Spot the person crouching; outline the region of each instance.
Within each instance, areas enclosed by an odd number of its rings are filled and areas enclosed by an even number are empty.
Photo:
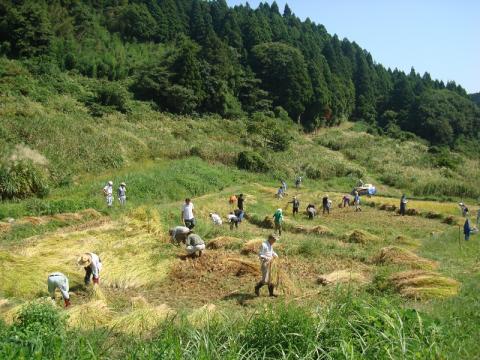
[[[198,257],[202,256],[202,253],[205,249],[205,244],[203,240],[202,240],[200,236],[192,232],[191,231],[184,242],[186,246],[186,249],[188,256],[195,257],[197,257],[197,251],[198,253]]]
[[[92,277],[93,279],[93,283],[99,285],[99,275],[102,268],[102,263],[98,255],[91,253],[84,253],[78,260],[78,265],[84,267],[85,273],[84,281],[85,285],[89,285]]]

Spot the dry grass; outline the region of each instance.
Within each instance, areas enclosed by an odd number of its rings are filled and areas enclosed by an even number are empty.
[[[154,331],[163,322],[170,317],[175,315],[175,311],[166,305],[164,304],[157,306],[152,306],[142,297],[131,298],[131,310],[127,313],[113,319],[109,326],[114,330],[117,331],[132,335],[147,336],[149,337],[154,335]]]
[[[222,236],[211,240],[206,244],[207,249],[215,250],[222,249],[231,249],[240,246],[243,242],[244,241],[238,238],[226,236]]]
[[[405,297],[417,300],[426,300],[434,298],[441,298],[454,296],[458,293],[459,287],[459,283],[455,280],[441,275],[437,273],[420,270],[413,270],[395,274],[390,277],[390,282],[401,295]]]
[[[395,243],[401,245],[406,246],[412,248],[416,248],[420,246],[420,242],[409,237],[402,235],[400,235],[395,238]]]
[[[71,308],[68,311],[68,325],[72,327],[79,328],[86,330],[93,329],[105,326],[112,320],[114,313],[109,308],[104,300],[95,300],[79,305],[73,304]]]
[[[395,246],[383,247],[378,254],[372,259],[375,264],[386,264],[405,265],[415,269],[432,270],[438,268],[438,263],[434,261],[420,257],[412,252]]]
[[[261,246],[262,244],[266,239],[259,238],[255,238],[246,242],[243,246],[241,250],[242,255],[254,254],[258,254]],[[280,251],[284,248],[282,244],[275,243],[277,244],[274,245],[274,249]]]
[[[311,227],[312,226],[297,225],[295,225],[291,227],[290,231],[294,233],[301,234],[307,234],[326,235],[332,235],[333,233],[328,227],[320,225]]]
[[[127,231],[129,234],[136,233],[141,233],[145,232],[152,235],[161,237],[165,241],[163,242],[168,242],[168,236],[165,235],[166,233],[161,225],[160,217],[158,211],[156,210],[145,207],[140,207],[135,209],[130,213],[127,221],[128,223]]]
[[[317,283],[324,286],[328,285],[332,285],[348,283],[360,284],[364,284],[368,282],[368,278],[364,274],[357,272],[353,272],[346,270],[338,270],[328,274],[322,275],[317,279]]]
[[[347,242],[352,243],[363,244],[363,245],[375,242],[379,242],[381,240],[376,236],[374,235],[367,232],[367,231],[355,229],[351,232],[348,233],[343,236],[343,240]]]
[[[249,274],[257,276],[260,275],[260,268],[259,263],[255,263],[251,261],[246,260],[239,258],[227,258],[227,261],[237,264],[238,264],[238,268],[235,275],[240,276],[245,274]]]

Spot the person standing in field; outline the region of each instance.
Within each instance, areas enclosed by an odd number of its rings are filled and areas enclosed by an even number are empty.
[[[126,186],[125,182],[121,182],[120,186],[117,191],[118,198],[121,205],[121,206],[125,206],[126,202]]]
[[[293,209],[293,215],[294,217],[297,215],[299,211],[300,203],[296,196],[294,196],[292,200],[288,203],[292,203]]]
[[[269,296],[274,296],[274,285],[271,278],[272,266],[274,259],[278,258],[277,253],[273,250],[273,246],[278,239],[277,235],[271,234],[266,241],[262,243],[259,253],[260,263],[260,268],[262,276],[261,280],[256,284],[254,291],[256,296],[260,296],[260,290],[264,285],[268,285]]]
[[[325,195],[322,199],[322,214],[325,214],[326,211],[328,215],[330,212],[329,200],[329,196],[327,195]]]
[[[295,181],[295,186],[297,189],[300,188],[302,180],[302,177],[300,176],[298,176]]]
[[[55,300],[55,291],[58,287],[62,295],[64,301],[65,307],[70,307],[69,286],[69,282],[67,277],[62,273],[58,272],[54,272],[49,275],[47,281],[48,291],[52,299]]]
[[[343,208],[348,207],[350,207],[350,197],[348,195],[344,195],[342,199],[342,206]]]
[[[276,197],[279,199],[283,199],[284,194],[284,190],[282,186],[280,186],[277,192]]]
[[[355,191],[354,201],[355,211],[355,212],[362,211],[360,201],[360,196],[358,192],[359,191]]]
[[[470,237],[470,235],[472,231],[472,229],[470,225],[470,221],[468,217],[467,217],[464,224],[463,228],[464,232],[465,241],[468,241]]]
[[[237,199],[237,208],[240,210],[244,211],[244,200],[245,202],[244,195],[242,194],[240,194]]]
[[[407,202],[408,202],[405,194],[403,194],[400,201],[400,215],[403,216],[405,215],[406,211],[406,206]]]
[[[194,206],[190,198],[186,198],[185,201],[184,205],[182,206],[182,210],[181,215],[183,222],[183,224],[191,230],[195,227]]]
[[[98,255],[94,253],[84,253],[78,260],[78,265],[84,268],[85,274],[84,281],[85,285],[89,285],[91,278],[93,279],[93,283],[97,285],[99,284],[99,278],[100,272],[102,268],[102,263]]]
[[[277,230],[279,235],[281,235],[282,231],[283,215],[282,209],[280,208],[276,210],[273,216],[274,222],[274,228],[276,232]]]
[[[106,199],[107,205],[108,207],[112,207],[113,201],[113,181],[108,181],[108,182],[104,188],[103,187],[103,192]]]
[[[462,202],[460,202],[459,205],[461,212],[463,217],[467,217],[469,213],[469,210],[467,206]]]
[[[230,205],[234,205],[237,201],[238,200],[236,195],[231,195],[229,199],[229,203]]]
[[[281,180],[281,186],[283,189],[284,194],[288,193],[287,192],[287,182],[286,184],[285,180]]]

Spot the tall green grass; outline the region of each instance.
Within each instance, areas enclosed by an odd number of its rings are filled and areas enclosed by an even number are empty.
[[[33,356],[37,359],[100,359],[104,358],[141,359],[332,359],[415,359],[439,358],[447,345],[438,335],[438,325],[428,317],[412,309],[403,309],[385,300],[378,301],[366,298],[355,299],[344,293],[333,306],[312,311],[293,305],[268,306],[250,318],[240,318],[235,321],[228,321],[221,318],[214,318],[202,327],[195,327],[182,317],[162,325],[153,338],[144,339],[104,333],[99,329],[92,333],[67,332],[58,312],[49,305],[32,304],[23,309],[17,322],[11,326],[0,325],[0,357],[7,359]]]

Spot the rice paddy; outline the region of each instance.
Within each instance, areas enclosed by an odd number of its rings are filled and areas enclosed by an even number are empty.
[[[258,299],[253,293],[253,286],[261,277],[257,252],[271,231],[271,213],[289,201],[276,199],[266,185],[251,184],[243,187],[232,187],[194,199],[198,223],[195,229],[205,240],[207,249],[200,258],[186,258],[184,247],[171,244],[168,229],[178,224],[178,215],[181,202],[170,202],[161,206],[143,205],[108,216],[92,211],[81,213],[55,215],[56,220],[65,222],[65,226],[47,233],[24,239],[21,243],[0,245],[0,272],[4,275],[0,287],[0,317],[11,324],[25,302],[47,296],[46,281],[49,272],[60,271],[69,277],[72,306],[66,310],[68,328],[91,332],[101,329],[114,334],[150,339],[159,336],[161,327],[181,324],[184,320],[199,330],[215,321],[228,322],[231,315],[246,317],[268,306],[294,302],[308,308],[320,304],[333,304],[336,293],[342,288],[367,297],[367,290],[377,286],[374,277],[387,273],[384,297],[397,296],[405,301],[424,306],[434,299],[445,299],[457,296],[461,288],[461,280],[454,274],[444,274],[441,260],[423,256],[424,242],[449,239],[450,234],[456,235],[456,229],[442,222],[444,218],[417,216],[402,217],[393,212],[365,206],[362,212],[355,213],[352,208],[337,208],[310,221],[305,214],[292,215],[286,209],[284,232],[274,247],[280,257],[271,270],[278,297],[270,299],[265,289]],[[229,194],[245,192],[248,221],[243,221],[237,229],[230,230],[228,222],[219,227],[212,222],[208,215],[213,208],[224,218],[233,207],[227,202]],[[94,252],[100,255],[103,265],[99,286],[83,285],[84,270],[76,265],[77,257],[86,252]],[[295,191],[303,203],[319,202],[322,193],[305,188]],[[56,305],[60,310],[64,305],[57,291]],[[18,221],[35,222],[52,221],[42,220],[23,219]],[[331,192],[333,198],[341,196]]]

